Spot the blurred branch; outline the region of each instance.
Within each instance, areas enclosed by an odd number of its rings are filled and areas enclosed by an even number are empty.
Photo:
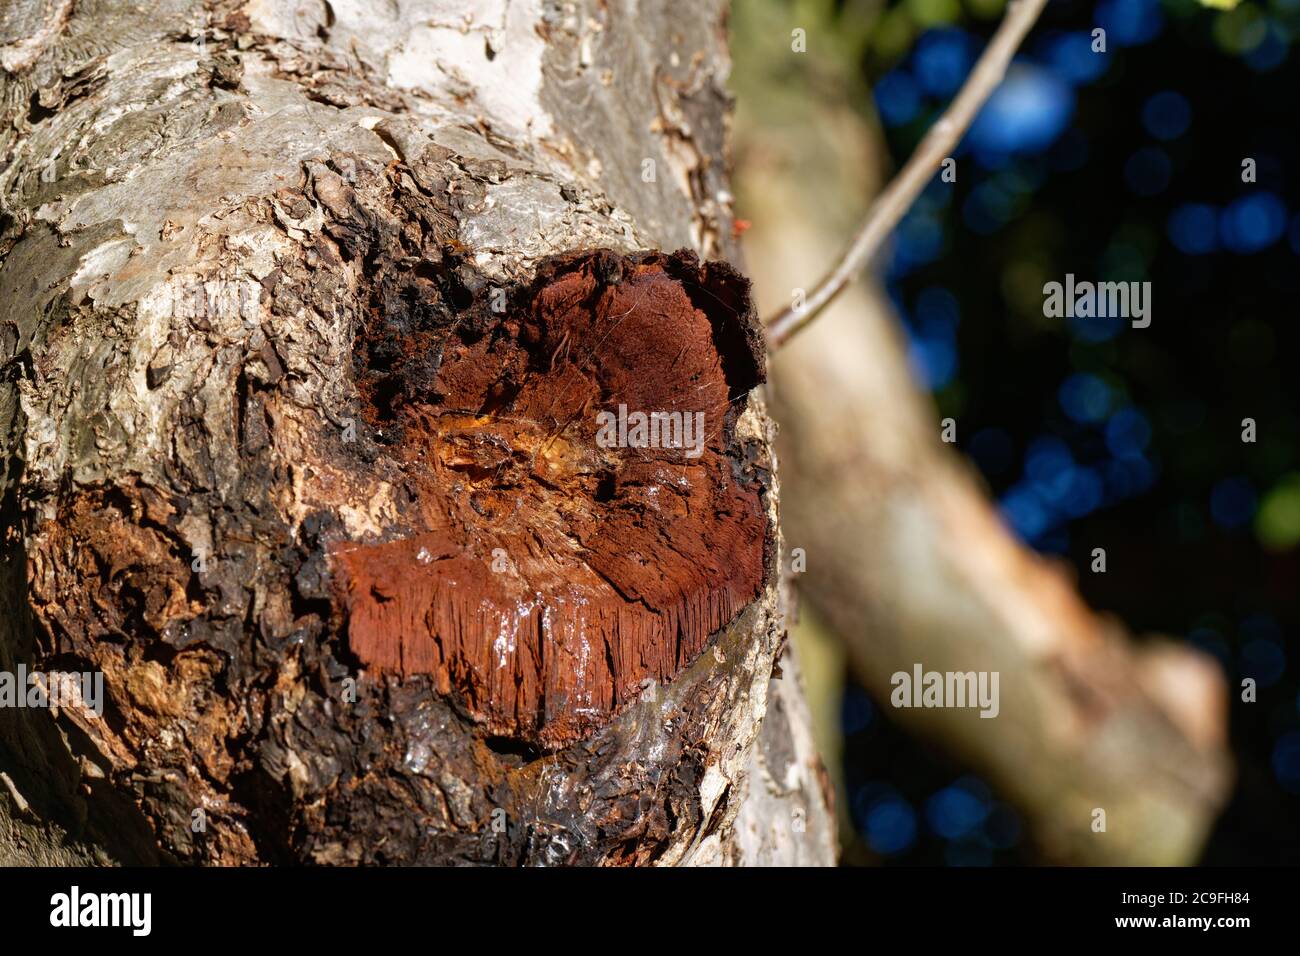
[[[843,642],[851,668],[888,716],[917,740],[939,746],[982,777],[1019,812],[1032,851],[1043,860],[1080,864],[1185,864],[1195,861],[1232,785],[1233,768],[1227,745],[1228,687],[1212,659],[1181,643],[1133,637],[1121,622],[1096,613],[1083,601],[1066,566],[1037,556],[1011,535],[972,468],[940,436],[933,405],[910,374],[906,336],[879,285],[869,280],[850,285],[806,335],[772,356],[770,378],[777,421],[785,545],[803,550],[808,563],[795,580],[803,604]],[[806,108],[774,125],[763,111],[738,113],[739,156],[737,195],[756,225],[744,237],[746,259],[759,303],[776,304],[791,285],[836,254],[826,221],[856,222],[879,180],[870,163],[880,152],[843,97],[805,98]],[[893,675],[911,672],[919,662],[929,672],[999,674],[1001,710],[994,720],[962,708],[893,708]],[[737,71],[751,103],[772,104],[776,90],[791,94],[789,77],[775,72],[781,61],[744,56],[737,47]],[[1098,809],[1106,812],[1107,832],[1094,831]]]
[[[1000,84],[1012,57],[1048,0],[1010,0],[1004,19],[963,86],[943,115],[934,123],[905,165],[871,205],[853,240],[836,266],[823,278],[800,306],[788,305],[766,325],[769,349],[778,349],[816,317],[861,270],[900,221],[945,158],[951,154],[993,90]]]
[[[852,672],[892,720],[920,740],[936,743],[987,780],[1023,818],[1035,854],[1050,862],[1093,865],[1184,865],[1195,861],[1232,785],[1232,767],[1227,745],[1228,688],[1212,658],[1168,639],[1136,638],[1120,621],[1094,612],[1080,597],[1068,565],[1035,555],[1011,534],[975,473],[939,435],[932,405],[911,379],[902,330],[877,284],[866,280],[850,287],[805,336],[772,357],[773,408],[781,425],[779,444],[784,541],[807,554],[807,569],[795,579],[801,600],[843,640]],[[784,184],[768,170],[752,172],[763,192],[746,187],[747,204],[768,230],[747,238],[746,254],[761,296],[827,252],[816,222],[800,219],[808,188],[834,188],[834,182]],[[1000,710],[994,720],[962,707],[893,707],[894,676],[920,666],[930,673],[1000,675]],[[1105,810],[1106,832],[1094,831],[1098,810]]]

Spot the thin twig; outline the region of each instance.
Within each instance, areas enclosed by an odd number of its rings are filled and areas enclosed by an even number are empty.
[[[799,307],[791,303],[766,325],[769,350],[776,350],[815,318],[864,267],[928,183],[945,158],[949,157],[991,93],[1002,82],[1011,59],[1048,0],[1010,0],[1002,23],[962,87],[943,115],[934,123],[905,165],[870,206],[854,239],[834,269],[827,274]]]

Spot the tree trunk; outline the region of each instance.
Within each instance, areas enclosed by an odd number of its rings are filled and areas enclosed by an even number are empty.
[[[714,258],[733,256],[724,164],[727,60],[721,3],[483,3],[237,2],[130,4],[90,0],[16,0],[0,16],[0,203],[0,428],[5,545],[0,671],[104,675],[50,708],[0,708],[0,862],[648,864],[832,862],[832,823],[795,676],[772,681],[783,642],[775,468],[761,392],[765,364],[746,279]],[[626,411],[679,413],[649,445],[600,417]]]

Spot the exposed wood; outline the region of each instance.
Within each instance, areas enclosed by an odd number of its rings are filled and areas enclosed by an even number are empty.
[[[771,567],[774,539],[762,501],[767,474],[744,467],[745,450],[734,442],[735,421],[763,375],[762,338],[748,306],[747,282],[724,266],[700,266],[693,257],[591,255],[550,265],[500,324],[488,313],[438,341],[418,344],[419,356],[436,355],[426,381],[401,383],[408,398],[376,424],[388,431],[402,466],[389,479],[410,489],[401,511],[409,532],[380,544],[334,544],[332,557],[347,608],[349,647],[368,669],[431,676],[440,694],[454,692],[493,733],[554,746],[584,737],[648,685],[670,682],[759,593]],[[638,410],[640,433],[603,447],[598,416],[617,408]]]

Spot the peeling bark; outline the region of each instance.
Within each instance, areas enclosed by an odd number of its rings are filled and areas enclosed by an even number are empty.
[[[292,15],[272,2],[53,5],[21,0],[0,33],[0,336],[4,543],[0,666],[104,672],[106,710],[0,711],[1,852],[15,862],[658,864],[779,861],[782,853],[734,851],[734,831],[782,637],[776,572],[777,490],[747,283],[726,267],[697,260],[730,252],[722,169],[726,56],[718,5],[494,3],[300,4]],[[631,399],[705,414],[709,438],[698,460],[600,448],[583,412]],[[495,646],[509,615],[519,636],[503,670]],[[829,861],[824,829],[796,852],[807,861]],[[499,548],[511,570],[490,569]]]

